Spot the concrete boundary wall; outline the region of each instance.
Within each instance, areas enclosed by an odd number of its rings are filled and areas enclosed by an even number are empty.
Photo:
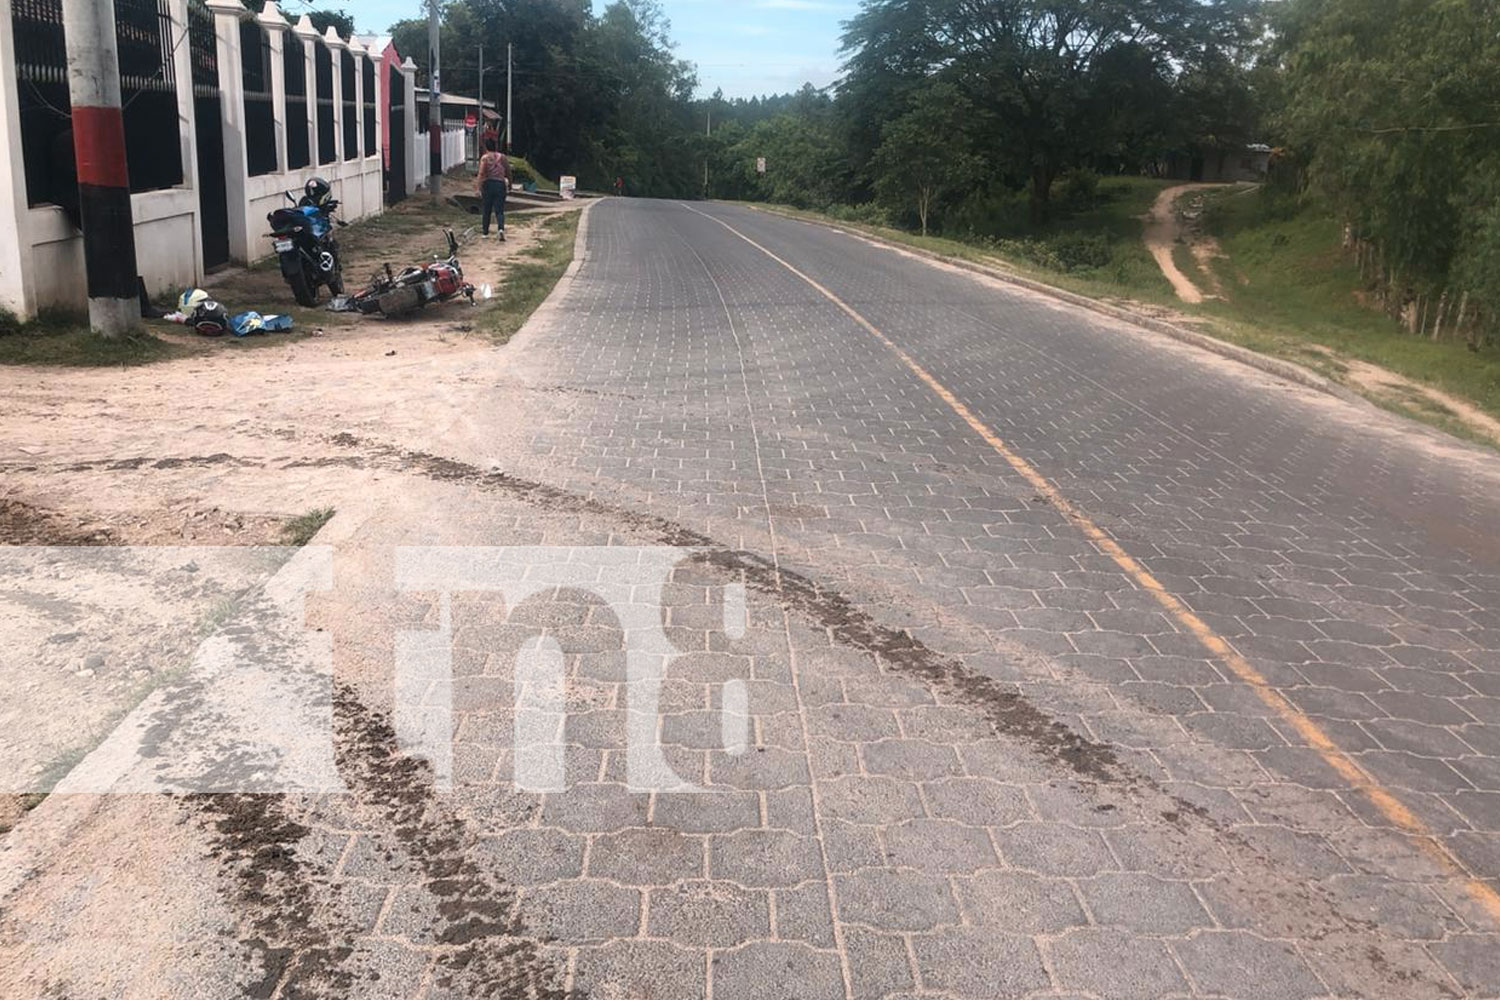
[[[345,50],[354,57],[356,133],[362,147],[366,134],[365,61],[373,62],[378,82],[387,70],[385,55],[329,32],[320,36],[306,16],[293,25],[272,2],[257,16],[237,0],[203,0],[213,17],[219,67],[231,262],[244,264],[269,256],[267,213],[287,203],[283,192],[300,193],[308,178],[320,175],[329,181],[347,222],[381,213],[385,202],[385,149],[360,150],[355,159],[345,159],[341,59]],[[49,305],[82,310],[87,300],[81,236],[60,207],[28,204],[12,22],[13,0],[0,0],[0,187],[0,306],[28,318]],[[138,262],[148,289],[154,293],[195,285],[204,278],[200,168],[190,46],[185,41],[172,46],[184,180],[177,187],[132,195]],[[277,171],[259,176],[249,176],[241,24],[254,19],[269,39]],[[311,166],[290,171],[287,138],[285,45],[292,32],[306,44]],[[335,162],[317,165],[315,45],[325,46],[334,58]],[[407,154],[422,170],[407,169],[408,195],[418,191],[426,179],[426,137],[415,128],[414,64],[408,60],[398,68],[406,84]],[[185,37],[188,23],[188,0],[167,0],[174,42]],[[376,145],[382,148],[389,133],[389,102],[378,98],[374,103]],[[456,166],[464,160],[462,131],[445,137],[445,164]]]

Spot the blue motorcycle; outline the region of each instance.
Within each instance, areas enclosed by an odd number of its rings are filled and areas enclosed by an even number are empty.
[[[286,195],[295,207],[278,209],[268,215],[274,252],[278,255],[282,273],[299,305],[309,307],[317,304],[320,287],[326,286],[334,297],[343,294],[342,264],[338,244],[334,236],[336,221],[333,216],[340,203],[331,197],[331,186],[321,178],[314,178],[306,184],[301,200]]]

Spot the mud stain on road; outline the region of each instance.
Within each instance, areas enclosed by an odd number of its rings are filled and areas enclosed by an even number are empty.
[[[1043,758],[1058,763],[1085,779],[1109,784],[1127,778],[1111,748],[1083,736],[1036,707],[1015,688],[974,672],[957,660],[938,654],[903,630],[883,625],[844,596],[753,552],[727,549],[710,537],[667,519],[634,511],[542,483],[476,467],[436,455],[365,442],[347,433],[329,439],[335,446],[361,449],[377,463],[397,471],[414,472],[442,482],[455,482],[510,495],[554,511],[597,516],[628,526],[647,536],[653,544],[698,549],[697,558],[830,632],[841,644],[875,656],[888,668],[913,677],[984,712],[995,732],[1020,741]]]
[[[11,546],[102,546],[118,544],[109,529],[92,526],[85,522],[10,499],[0,499],[0,544]]]
[[[355,801],[354,815],[372,811],[381,818],[375,829],[389,832],[421,877],[421,887],[435,902],[436,923],[413,945],[436,948],[437,985],[479,1000],[583,1000],[562,986],[562,975],[539,950],[545,939],[530,934],[518,914],[516,894],[469,855],[477,839],[463,820],[452,815],[436,794],[428,764],[400,752],[394,728],[385,716],[368,708],[348,685],[335,685],[333,701],[338,769]],[[358,996],[373,974],[364,968],[358,942],[370,932],[342,918],[341,883],[330,862],[311,860],[299,850],[314,832],[300,817],[301,798],[269,794],[193,794],[182,798],[208,830],[213,858],[225,865],[231,880],[224,893],[243,919],[239,944],[254,957],[254,970],[244,988],[246,998]],[[387,861],[401,865],[395,852]]]
[[[476,839],[463,820],[451,814],[435,793],[430,769],[424,761],[401,754],[391,721],[366,706],[349,686],[337,685],[333,698],[338,731],[340,772],[362,802],[377,808],[405,851],[420,867],[427,891],[436,898],[439,921],[432,942],[440,946],[438,985],[464,996],[489,1000],[583,1000],[579,995],[563,989],[557,972],[538,949],[543,940],[529,933],[518,915],[516,893],[469,856]]]
[[[291,817],[284,797],[272,795],[196,794],[183,799],[209,827],[214,857],[228,866],[235,884],[230,900],[247,920],[248,935],[240,941],[259,961],[258,977],[245,985],[244,995],[251,1000],[268,1000],[279,993],[290,996],[349,996],[356,979],[346,964],[354,951],[350,945],[333,943],[337,931],[320,927],[314,885],[320,880],[297,855],[296,847],[311,831]]]

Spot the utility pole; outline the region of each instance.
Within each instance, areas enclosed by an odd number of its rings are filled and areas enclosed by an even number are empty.
[[[513,50],[512,44],[507,42],[507,66],[505,134],[505,151],[508,156],[511,152],[512,134],[512,78],[513,66],[512,62]]]
[[[474,156],[476,164],[483,155],[484,151],[481,147],[482,140],[486,127],[484,96],[484,47],[482,38],[478,47],[478,110],[477,123],[474,134]]]
[[[65,32],[72,125],[83,234],[90,327],[105,337],[117,337],[138,327],[141,315],[138,287],[135,237],[126,157],[114,5],[93,0],[63,0],[62,9]]]
[[[704,170],[703,193],[705,199],[708,197],[710,180],[710,162],[711,150],[706,144],[705,153]],[[711,139],[711,121],[712,109],[710,104],[707,109],[707,117],[706,136]]]
[[[432,200],[436,202],[441,200],[443,164],[443,138],[441,100],[440,43],[441,17],[440,0],[428,0],[429,14],[430,75],[429,124],[430,173],[429,180],[429,189]]]

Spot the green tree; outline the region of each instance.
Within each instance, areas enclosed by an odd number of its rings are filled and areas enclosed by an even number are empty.
[[[843,180],[847,173],[847,162],[835,137],[830,115],[785,112],[754,124],[730,153],[734,171],[753,199],[806,208],[822,209],[839,201],[844,188]],[[757,174],[756,165],[759,158],[765,158],[767,170],[764,175]]]
[[[896,212],[915,212],[922,235],[927,236],[934,207],[978,182],[983,167],[982,160],[968,152],[965,133],[972,119],[972,110],[954,85],[937,81],[916,94],[909,110],[884,126],[882,143],[873,156],[877,179],[875,189],[881,201]]]
[[[445,5],[441,33],[444,91],[454,94],[477,97],[480,43],[485,51],[485,93],[489,99],[503,95],[506,43],[514,46],[513,140],[515,149],[547,176],[577,172],[586,158],[588,136],[595,133],[606,119],[612,98],[587,58],[587,37],[593,23],[589,0],[454,0]],[[390,30],[398,51],[418,63],[418,84],[426,86],[430,64],[426,18],[397,22]]]
[[[1487,0],[1297,0],[1282,11],[1271,58],[1283,74],[1281,126],[1307,168],[1308,185],[1347,221],[1367,276],[1383,294],[1387,308],[1413,328],[1453,329],[1472,319],[1470,305],[1500,306],[1493,290],[1493,261],[1500,257],[1494,221],[1500,185],[1500,8]]]
[[[1188,62],[1208,44],[1237,43],[1254,31],[1249,0],[899,0],[866,0],[859,14],[846,27],[844,47],[849,56],[847,90],[861,98],[866,116],[879,107],[878,94],[887,92],[902,100],[904,91],[928,77],[940,76],[959,88],[978,112],[993,123],[990,159],[1029,184],[1033,221],[1045,218],[1053,181],[1065,168],[1081,164],[1098,152],[1099,139],[1108,132],[1096,95],[1107,85],[1111,54],[1125,45],[1140,48],[1163,64]]]

